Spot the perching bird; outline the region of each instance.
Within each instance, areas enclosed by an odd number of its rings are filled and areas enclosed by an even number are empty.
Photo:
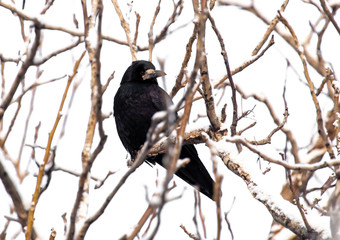
[[[169,104],[173,104],[171,98],[163,89],[158,86],[157,78],[166,74],[162,71],[156,70],[153,64],[148,61],[134,61],[127,69],[123,77],[119,88],[114,99],[114,115],[118,134],[124,146],[131,156],[133,161],[138,151],[144,143],[146,139],[147,133],[152,121],[152,117],[156,112],[166,110]],[[189,158],[190,162],[183,167],[177,170],[175,174],[191,185],[198,186],[200,191],[207,196],[212,199],[213,195],[213,181],[200,159],[194,145],[183,145],[180,154],[180,159]],[[163,154],[160,154],[155,157],[148,157],[147,161],[154,164],[157,163],[163,166],[162,160]]]

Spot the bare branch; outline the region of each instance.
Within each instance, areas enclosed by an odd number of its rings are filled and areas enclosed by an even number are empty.
[[[53,4],[55,0],[50,0],[47,2],[46,0],[46,4],[45,7],[41,12],[40,14],[45,14],[50,8]]]
[[[178,16],[182,13],[183,7],[183,0],[180,0],[176,3],[174,3],[174,8],[172,14],[169,18],[166,24],[157,36],[155,37],[154,44],[156,44],[158,43],[165,38],[168,32],[169,28],[175,21]]]
[[[175,85],[173,87],[171,91],[170,96],[173,98],[181,88],[185,86],[185,84],[182,84],[182,80],[186,71],[187,66],[191,56],[192,48],[194,42],[197,37],[198,24],[195,24],[193,32],[186,46],[186,50],[185,57],[184,57],[180,71],[176,79]]]
[[[184,225],[180,225],[181,229],[183,229],[183,230],[189,237],[190,238],[195,240],[199,240],[201,238],[196,237],[195,235],[191,233],[186,229]]]
[[[288,28],[294,40],[295,45],[295,49],[297,49],[297,51],[302,62],[304,70],[305,77],[309,86],[313,101],[314,104],[316,109],[317,118],[318,130],[323,140],[331,159],[335,159],[335,156],[333,151],[329,140],[327,136],[323,125],[324,123],[322,116],[320,105],[315,92],[315,88],[313,83],[310,77],[305,56],[301,50],[300,49],[300,45],[296,35],[293,29],[288,22],[281,14],[282,13],[278,12],[280,21]]]
[[[21,81],[23,80],[26,73],[29,67],[33,64],[33,60],[34,58],[40,43],[41,31],[39,26],[35,26],[35,38],[33,44],[31,48],[27,54],[27,59],[23,62],[21,67],[12,85],[10,90],[7,95],[3,100],[0,107],[0,120],[2,119],[4,114],[12,99]],[[0,6],[1,4],[3,2],[0,2]]]
[[[130,36],[131,33],[129,24],[126,22],[118,4],[117,0],[112,0],[112,2],[119,17],[121,22],[121,25],[125,32],[128,45],[129,45],[131,54],[132,55],[132,59],[133,61],[137,60],[136,53],[136,51],[132,43]]]
[[[37,205],[40,194],[42,178],[43,176],[45,167],[49,158],[52,141],[57,127],[61,117],[61,112],[63,108],[67,94],[68,90],[73,79],[77,72],[77,70],[81,61],[85,54],[85,52],[83,52],[83,53],[79,59],[76,63],[74,67],[73,74],[69,77],[60,105],[56,119],[52,129],[49,135],[48,141],[43,161],[43,164],[39,167],[39,171],[35,190],[32,200],[28,216],[27,225],[26,232],[25,230],[25,235],[27,240],[31,239],[32,227],[33,229],[34,215],[35,209]]]
[[[195,13],[198,17],[198,31],[197,44],[197,48],[201,52],[199,52],[201,60],[200,61],[201,65],[200,66],[201,78],[203,79],[202,86],[204,93],[203,97],[205,101],[206,109],[209,120],[213,131],[217,131],[221,128],[221,124],[216,114],[215,109],[215,105],[212,90],[212,86],[210,81],[207,63],[207,58],[205,52],[206,51],[205,46],[206,22],[208,17],[206,1],[201,1],[201,9],[195,8],[194,4],[194,9]]]
[[[67,238],[69,240],[73,239],[75,232],[76,217],[79,212],[78,210],[82,208],[87,210],[88,204],[86,194],[89,190],[88,187],[88,177],[90,173],[90,170],[94,161],[103,148],[107,138],[104,132],[102,124],[102,115],[101,111],[102,101],[102,95],[103,93],[100,78],[100,72],[101,68],[100,59],[100,55],[102,44],[101,32],[102,22],[102,13],[103,9],[102,0],[92,1],[92,8],[90,17],[86,19],[85,37],[86,46],[91,66],[91,111],[89,117],[86,134],[86,137],[82,152],[82,157],[83,171],[79,180],[78,190],[75,202],[72,211],[70,219],[70,229]],[[93,153],[90,152],[92,147],[95,130],[95,127],[98,122],[98,128],[100,140]],[[83,6],[84,16],[87,16],[86,3]],[[79,233],[76,239],[83,239],[85,236]],[[81,219],[83,223],[86,217],[82,211]]]
[[[340,28],[334,18],[332,13],[331,13],[326,5],[325,0],[320,0],[320,1],[322,8],[326,14],[329,19],[330,20],[337,31],[340,36]]]
[[[336,166],[340,165],[340,160],[325,160],[312,164],[290,164],[281,160],[278,160],[271,157],[262,152],[255,147],[250,144],[244,139],[240,137],[234,137],[232,138],[226,138],[225,140],[228,142],[236,143],[240,143],[244,146],[246,147],[253,152],[259,155],[260,157],[269,162],[280,165],[288,169],[297,170],[301,171],[302,170],[314,171],[319,169],[326,168],[332,166]],[[324,151],[320,151],[320,155],[321,153],[323,156]]]
[[[208,13],[208,17],[212,25],[212,27],[219,41],[221,48],[221,53],[223,57],[225,65],[231,88],[232,92],[233,113],[233,118],[232,123],[230,128],[231,130],[231,134],[232,136],[236,135],[237,131],[236,132],[238,117],[238,109],[236,97],[236,88],[233,79],[229,64],[229,62],[227,54],[222,36],[218,30],[214,20],[210,13],[209,15]],[[240,151],[242,150],[240,145],[237,145],[238,150]]]
[[[70,45],[63,48],[55,51],[51,53],[43,58],[39,59],[39,61],[35,61],[34,60],[33,65],[38,66],[45,63],[47,61],[61,53],[65,52],[76,47],[77,46],[84,41],[80,38],[75,42]]]
[[[277,15],[270,23],[267,29],[267,30],[259,44],[256,46],[252,53],[252,56],[255,56],[263,46],[264,44],[267,40],[269,36],[275,28],[278,22],[279,22],[279,18]],[[289,0],[285,0],[280,9],[281,12],[284,12],[285,9],[288,4]]]
[[[294,213],[295,206],[292,205],[278,196],[272,196],[268,193],[264,192],[260,185],[253,179],[251,174],[234,159],[235,156],[225,153],[220,152],[219,155],[227,167],[234,173],[243,179],[252,195],[266,207],[271,215],[272,215],[273,219],[301,237],[309,239],[310,237],[312,240],[316,233],[320,239],[330,239],[330,237],[318,227],[312,226],[313,233],[311,232],[305,227],[304,227],[302,219],[300,221],[299,214],[295,211]],[[271,200],[275,198],[275,202]],[[289,214],[286,212],[289,211]]]
[[[22,199],[14,183],[8,174],[2,162],[2,160],[0,160],[0,178],[2,182],[5,187],[5,189],[11,198],[16,213],[18,217],[18,220],[21,225],[23,230],[26,226],[27,222],[28,214],[26,210]],[[37,236],[35,231],[34,228],[31,230],[32,238],[34,240]]]
[[[288,113],[288,109],[286,109],[284,113],[284,118],[282,122],[276,128],[272,130],[266,138],[261,140],[248,140],[249,143],[256,145],[262,145],[266,144],[271,143],[271,137],[277,132],[283,128],[287,120],[289,114]]]
[[[264,17],[264,16],[253,4],[249,6],[237,3],[233,3],[232,5],[236,6],[240,8],[253,14],[261,20],[266,24],[269,25],[270,21]],[[307,61],[317,72],[323,76],[324,76],[325,72],[325,68],[324,63],[319,62],[319,61],[312,56],[307,51],[304,53]],[[291,35],[287,34],[276,25],[275,30],[295,51],[299,50],[295,48],[295,41]],[[219,3],[226,6],[230,5],[232,4],[227,1],[220,1]]]
[[[151,21],[150,27],[149,34],[148,32],[149,44],[149,61],[152,61],[152,53],[154,45],[153,34],[153,28],[155,24],[156,19],[160,10],[160,8],[161,0],[159,0],[158,3],[157,7],[156,7],[152,22]]]
[[[140,15],[136,12],[135,11],[136,19],[136,28],[134,37],[132,45],[134,49],[135,47],[136,49],[137,45],[138,32],[140,20]]]
[[[255,56],[249,60],[244,62],[242,65],[231,71],[231,75],[234,75],[240,72],[250,65],[255,62],[261,57],[262,57],[267,50],[274,44],[274,34],[271,38],[271,39],[265,49],[262,50],[261,53]],[[225,80],[228,79],[228,75],[225,75],[222,79],[215,83],[214,82],[214,87],[216,88],[220,88],[224,87]]]

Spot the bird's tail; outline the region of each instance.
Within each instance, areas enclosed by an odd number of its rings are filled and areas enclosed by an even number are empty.
[[[198,187],[200,192],[204,194],[211,199],[213,199],[213,188],[214,182],[203,164],[200,159],[194,145],[183,145],[180,156],[181,159],[187,158],[191,159],[189,163],[177,170],[175,174],[192,186]],[[158,155],[154,160],[163,166],[162,160],[162,156]]]

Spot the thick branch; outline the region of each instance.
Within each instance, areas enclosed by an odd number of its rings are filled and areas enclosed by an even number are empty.
[[[220,130],[221,124],[216,114],[215,109],[215,104],[213,96],[212,87],[209,76],[207,61],[207,57],[205,53],[206,49],[205,48],[206,24],[207,18],[207,13],[208,9],[207,8],[206,1],[201,1],[201,10],[195,8],[195,4],[194,7],[195,13],[198,17],[199,20],[198,25],[199,26],[198,30],[197,47],[200,51],[201,63],[200,67],[201,77],[203,80],[202,85],[204,94],[203,97],[205,101],[206,109],[207,114],[211,124],[212,129],[215,131]]]
[[[278,222],[296,234],[300,237],[304,239],[316,239],[314,235],[318,235],[318,239],[331,239],[331,236],[328,235],[329,231],[324,229],[320,229],[320,226],[312,226],[312,232],[308,231],[304,224],[298,211],[295,206],[284,200],[279,196],[273,196],[267,192],[265,192],[261,185],[254,179],[248,170],[243,167],[242,168],[243,164],[239,164],[237,159],[241,157],[237,156],[234,156],[228,153],[220,152],[219,151],[219,155],[227,167],[235,174],[243,179],[254,198],[261,202],[267,209],[272,216],[274,220]],[[240,159],[241,161],[246,160],[244,159]]]
[[[217,141],[221,139],[222,137],[227,135],[227,131],[226,129],[215,132],[212,131],[208,129],[196,129],[189,132],[184,133],[183,136],[183,140],[182,145],[195,144],[205,143],[204,137],[204,133],[205,134],[209,135],[209,137],[216,140]],[[151,148],[148,155],[151,156],[155,156],[159,154],[164,153],[167,151],[168,145],[169,142],[174,144],[176,141],[176,137],[172,135],[167,138],[162,139]]]
[[[94,161],[103,148],[107,138],[103,131],[101,107],[102,103],[102,88],[100,80],[100,54],[102,43],[101,35],[102,13],[103,8],[101,0],[95,1],[92,1],[91,16],[87,19],[85,31],[86,39],[85,37],[86,46],[91,66],[91,109],[86,132],[86,137],[82,152],[82,157],[83,171],[79,179],[78,190],[70,218],[70,229],[67,238],[70,240],[74,238],[76,226],[76,218],[79,213],[81,208],[87,209],[88,205],[88,201],[86,193],[89,191],[88,184],[89,174]],[[100,141],[93,153],[91,153],[95,131],[95,127],[97,123],[100,137]],[[86,3],[84,3],[83,8],[84,16],[87,14]],[[78,234],[77,239],[83,239],[84,236]],[[82,215],[82,220],[85,221],[86,216]]]

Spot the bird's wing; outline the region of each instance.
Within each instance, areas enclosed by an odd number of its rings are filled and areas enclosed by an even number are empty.
[[[173,103],[171,97],[161,88],[157,85],[153,85],[150,89],[149,95],[154,106],[156,112],[158,111],[162,111],[167,110],[169,106],[173,105]]]
[[[181,151],[179,158],[181,159],[188,158],[190,159],[190,162],[185,166],[177,170],[176,175],[178,176],[191,185],[199,187],[200,191],[207,196],[212,199],[213,195],[213,181],[205,167],[201,161],[195,148],[194,145],[183,145]],[[169,95],[162,89],[158,87],[158,90],[151,93],[153,103],[158,110],[165,110],[173,103]],[[162,159],[164,154],[160,154],[155,157],[147,158],[150,163],[157,162],[161,165],[164,166]]]
[[[149,108],[147,103],[149,102],[147,96],[145,96],[143,91],[139,92],[139,89],[133,86],[125,85],[118,90],[114,100],[114,115],[115,117],[117,130],[120,138],[125,148],[129,151],[129,152],[133,159],[137,150],[138,151],[141,145],[145,143],[146,134],[148,130],[148,126],[150,126],[151,118],[155,110]]]

